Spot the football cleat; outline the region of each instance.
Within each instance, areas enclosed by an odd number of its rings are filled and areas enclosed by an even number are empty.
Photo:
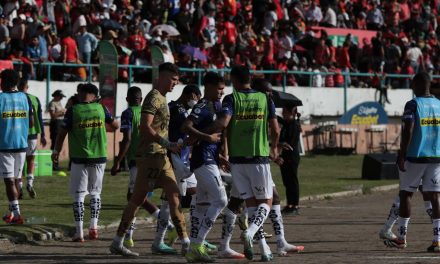
[[[208,263],[214,262],[214,259],[213,259],[209,256],[206,248],[203,243],[199,243],[201,244],[192,244],[189,251],[185,256],[186,259],[188,263],[193,263],[197,262]]]
[[[435,242],[433,241],[431,246],[427,248],[427,251],[430,252],[439,253],[440,251],[440,242],[438,241]]]
[[[127,237],[124,241],[124,246],[128,248],[130,248],[134,247],[134,240],[131,238],[128,239]]]
[[[15,225],[20,225],[24,224],[24,217],[23,219],[21,215],[16,216],[15,217],[13,213],[10,213],[4,216],[3,215],[3,220],[6,224]]]
[[[130,257],[138,257],[139,255],[138,253],[134,252],[131,251],[123,246],[119,246],[118,243],[114,242],[113,242],[110,247],[109,249],[112,254],[123,255],[121,256]]]
[[[379,238],[382,239],[394,240],[398,238],[397,237],[391,230],[387,230],[381,229],[379,233]]]
[[[243,259],[245,258],[244,254],[240,253],[237,252],[231,249],[225,249],[227,250],[218,251],[217,255],[219,258],[226,259]]]
[[[397,238],[396,239],[390,240],[391,239],[386,239],[384,240],[384,244],[388,247],[394,247],[399,249],[403,249],[407,247],[407,245],[406,240]]]
[[[97,240],[98,238],[98,229],[89,229],[89,239],[92,240]]]
[[[151,248],[152,249],[152,253],[158,255],[173,255],[177,254],[177,252],[174,248],[170,247],[164,243],[161,243],[158,245],[153,244]]]
[[[249,260],[252,260],[253,258],[253,240],[251,236],[249,235],[247,230],[246,230],[242,233],[241,238],[244,244],[244,253],[245,257]]]
[[[304,251],[304,246],[298,245],[300,246],[297,246],[289,244],[285,244],[284,246],[280,247],[277,248],[277,252],[279,256],[285,256],[289,253],[299,253],[303,251]]]
[[[33,187],[34,186],[28,185],[26,187],[27,191],[29,194],[29,195],[32,199],[36,198],[36,192]],[[22,193],[22,190],[21,191]]]

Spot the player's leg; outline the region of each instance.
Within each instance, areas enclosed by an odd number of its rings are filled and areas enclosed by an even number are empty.
[[[390,247],[405,248],[407,244],[406,243],[406,238],[411,212],[411,199],[413,194],[417,189],[423,176],[426,169],[426,164],[422,164],[407,162],[405,162],[406,172],[399,171],[400,184],[400,193],[399,191],[400,202],[398,224],[398,233],[396,239],[388,239],[384,240],[384,244]]]
[[[428,252],[440,252],[440,187],[438,184],[440,181],[440,164],[436,163],[431,163],[433,164],[428,164],[423,179],[423,186],[424,196],[430,199],[432,207],[432,214],[433,236],[432,243],[427,249]]]
[[[28,142],[28,146],[26,154],[27,171],[27,175],[26,180],[27,178],[27,183],[26,188],[28,193],[31,198],[35,198],[36,196],[36,192],[34,188],[33,181],[34,183],[34,178],[35,162],[34,164],[37,145],[37,139],[29,139]]]
[[[90,205],[91,217],[89,229],[89,239],[94,240],[98,239],[98,224],[101,207],[102,202],[101,200],[102,184],[106,163],[102,163],[98,164],[92,164],[87,167],[88,174],[89,178],[88,183],[88,191],[90,195]]]
[[[123,212],[117,232],[110,247],[110,252],[113,254],[117,254],[130,257],[134,257],[139,255],[138,253],[128,250],[123,244],[124,238],[129,227],[137,213],[140,206],[144,203],[148,192],[153,190],[156,184],[157,179],[161,173],[161,167],[163,167],[163,163],[153,158],[138,158],[136,162],[138,169],[135,183],[133,193],[128,203]]]
[[[298,203],[299,205],[299,191],[298,172],[298,168],[299,162],[294,161],[290,160],[284,162],[280,167],[283,183],[285,189],[287,204],[282,211],[283,214],[290,214],[299,215]]]
[[[75,242],[83,242],[84,240],[83,228],[84,214],[84,199],[87,194],[88,178],[88,172],[85,164],[79,164],[72,162],[70,181],[70,193],[74,199],[73,206],[73,212],[76,230],[73,240]]]
[[[249,226],[247,230],[243,232],[242,236],[244,244],[244,252],[246,257],[250,260],[253,258],[253,247],[252,243],[254,235],[256,234],[263,225],[269,214],[272,203],[273,191],[272,183],[273,185],[269,164],[239,164],[231,166],[231,172],[240,176],[233,178],[234,182],[243,199],[245,199],[249,217]],[[267,248],[263,248],[262,255],[262,261],[266,258],[271,259],[271,253]],[[233,172],[238,169],[238,174]]]
[[[18,200],[18,191],[15,182],[15,178],[20,174],[23,167],[24,162],[25,158],[25,153],[8,153],[4,152],[0,154],[0,174],[4,179],[5,186],[6,190],[6,194],[9,201],[9,213],[4,216],[3,219],[6,223],[11,224],[23,224],[24,220],[21,215],[20,208]]]
[[[389,214],[382,228],[379,232],[379,238],[382,239],[388,239],[393,240],[397,238],[397,237],[392,231],[392,229],[397,220],[399,215],[400,202],[400,198],[401,197],[397,196],[394,201],[390,209]]]
[[[230,242],[232,238],[236,220],[239,213],[240,215],[241,208],[244,200],[240,199],[238,191],[232,183],[231,193],[230,191],[230,198],[227,207],[223,211],[223,217],[222,234],[219,251],[218,252],[218,258],[243,259],[244,255],[235,251],[230,248]]]
[[[184,217],[180,207],[180,194],[172,168],[168,158],[165,157],[165,165],[164,165],[157,183],[162,188],[166,195],[169,205],[171,218],[182,244],[182,254],[186,254],[188,250],[189,246],[189,240],[188,236],[186,232],[186,225]]]
[[[304,246],[297,245],[299,246],[292,245],[287,242],[285,238],[283,218],[282,217],[280,203],[280,198],[274,183],[273,186],[273,201],[271,210],[269,214],[269,217],[271,221],[277,241],[277,249],[278,255],[283,256],[289,253],[293,253],[300,252],[304,250]]]
[[[220,213],[227,204],[227,199],[226,192],[221,179],[220,172],[217,165],[203,165],[194,171],[198,184],[198,188],[205,193],[207,201],[209,204],[204,215],[200,220],[200,225],[197,234],[198,235],[192,234],[191,239],[191,247],[190,251],[186,256],[188,261],[192,262],[197,260],[200,261],[204,261],[208,262],[213,261],[210,256],[209,256],[204,243],[207,235],[212,228],[215,221]]]

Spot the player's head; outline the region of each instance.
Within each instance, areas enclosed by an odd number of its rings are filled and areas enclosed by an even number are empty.
[[[412,80],[411,87],[413,91],[416,96],[421,96],[429,94],[431,83],[431,79],[430,75],[426,72],[423,71],[418,73],[414,76]]]
[[[78,94],[80,103],[81,102],[89,102],[94,101],[98,99],[99,90],[98,89],[94,84],[90,83],[86,83],[81,87]]]
[[[251,75],[249,69],[245,66],[234,66],[231,71],[230,76],[231,74],[231,81],[235,89],[236,88],[242,87],[245,85],[250,84],[251,80]]]
[[[203,79],[203,83],[205,87],[205,97],[209,100],[213,101],[217,101],[221,99],[224,93],[225,83],[224,78],[220,75],[218,73],[212,72],[207,72],[204,77]]]
[[[142,92],[140,88],[136,86],[133,86],[129,88],[127,92],[127,96],[126,99],[129,105],[129,106],[133,106],[140,105],[142,101]]]
[[[173,90],[174,86],[178,84],[179,82],[179,72],[178,68],[175,64],[167,62],[160,65],[159,66],[159,70],[158,89],[162,92],[166,92],[164,93],[170,92]]]
[[[263,78],[257,78],[252,80],[252,84],[251,86],[253,89],[258,91],[264,93],[269,96],[272,96],[272,91],[273,91],[271,83],[267,80]]]
[[[189,84],[184,87],[182,94],[180,98],[183,102],[187,108],[191,108],[199,101],[201,96],[201,92],[198,86],[194,84]]]
[[[282,112],[283,119],[288,120],[292,120],[296,117],[297,113],[297,106],[292,102],[286,102],[283,107]]]
[[[19,81],[18,85],[17,86],[18,90],[23,92],[27,92],[28,90],[28,82],[27,78],[21,78]]]
[[[4,91],[11,91],[15,89],[17,85],[19,80],[19,76],[17,72],[14,70],[10,69],[6,69],[0,73],[1,83],[1,89]]]

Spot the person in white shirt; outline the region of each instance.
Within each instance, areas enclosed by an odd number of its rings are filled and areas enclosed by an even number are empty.
[[[413,42],[412,41],[411,46],[407,51],[406,53],[406,57],[410,62],[411,67],[413,68],[415,73],[417,73],[419,69],[420,63],[422,60],[423,62],[423,56],[422,52],[419,47],[418,48],[415,42]]]
[[[271,3],[268,6],[266,13],[265,11],[264,20],[264,29],[266,29],[270,31],[272,31],[275,26],[277,21],[278,21],[278,17],[276,12],[276,8],[275,4]]]
[[[322,10],[324,14],[324,17],[320,24],[325,27],[336,27],[337,23],[337,17],[335,12],[330,6],[326,5],[322,7]]]
[[[280,59],[284,57],[288,59],[292,58],[291,57],[293,45],[293,42],[289,35],[288,35],[286,31],[280,31],[281,37],[279,38],[278,49],[278,59]]]

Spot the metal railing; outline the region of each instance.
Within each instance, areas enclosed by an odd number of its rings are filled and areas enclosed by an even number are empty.
[[[344,105],[344,114],[347,110],[347,102],[348,98],[347,89],[349,86],[349,77],[379,77],[383,83],[387,77],[396,79],[403,78],[412,78],[414,75],[396,74],[374,73],[369,73],[347,72],[343,71],[338,73],[332,72],[322,72],[300,71],[264,70],[251,70],[251,73],[256,74],[282,74],[282,90],[285,91],[287,84],[287,75],[308,76],[309,80],[309,87],[312,87],[313,80],[313,76],[320,75],[324,77],[328,75],[334,75],[338,74],[342,75],[344,79],[344,83],[343,87],[333,87],[337,89],[340,88],[344,89],[343,97]],[[84,67],[88,69],[87,81],[91,82],[93,77],[92,71],[94,67],[99,67],[99,64],[82,64],[66,63],[45,62],[41,63],[34,63],[34,66],[42,66],[46,67],[46,90],[48,95],[50,91],[53,67]],[[197,73],[197,83],[201,87],[203,74],[208,71],[214,71],[222,74],[226,74],[230,72],[230,68],[218,69],[185,68],[178,68],[183,73]],[[131,87],[133,80],[133,71],[138,69],[147,70],[152,70],[153,67],[149,65],[128,65],[118,64],[118,69],[127,68],[128,71],[127,86]],[[432,75],[432,79],[440,79],[440,75]],[[19,65],[24,63],[14,61],[13,65]],[[48,96],[46,99],[46,104],[50,103]]]

